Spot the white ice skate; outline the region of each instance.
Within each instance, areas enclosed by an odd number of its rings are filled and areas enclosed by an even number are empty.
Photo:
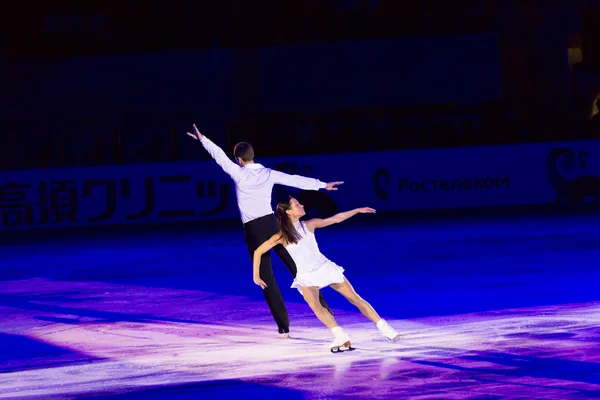
[[[381,319],[377,324],[377,326],[381,333],[386,337],[391,340],[394,340],[398,338],[399,334],[396,330],[391,327],[384,319]]]
[[[332,353],[337,353],[355,350],[351,346],[351,342],[349,337],[341,327],[337,326],[337,327],[333,328],[334,338],[333,342],[330,345],[330,349]]]

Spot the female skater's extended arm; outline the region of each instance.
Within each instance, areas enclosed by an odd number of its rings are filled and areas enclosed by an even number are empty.
[[[364,207],[362,208],[358,208],[353,210],[340,213],[328,218],[324,219],[312,219],[306,222],[306,226],[310,231],[314,231],[314,229],[319,228],[325,227],[330,225],[342,222],[350,218],[359,213],[373,213],[377,212],[373,209],[368,207]]]
[[[260,264],[262,255],[266,253],[282,241],[282,236],[278,232],[256,249],[253,255],[253,277],[254,283],[258,285],[263,289],[267,287],[266,283],[260,278]]]

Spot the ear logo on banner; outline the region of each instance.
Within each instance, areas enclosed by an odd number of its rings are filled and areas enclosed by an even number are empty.
[[[585,149],[576,154],[571,148],[563,147],[551,149],[546,160],[546,173],[550,182],[556,193],[555,203],[563,203],[574,204],[589,200],[600,201],[600,178],[592,175],[584,175],[574,178],[570,178],[564,174],[573,171],[576,167],[587,168],[589,164],[589,154]]]
[[[555,202],[560,203],[576,204],[588,200],[600,201],[600,178],[592,175],[584,175],[573,178],[570,178],[564,174],[574,170],[577,166],[584,169],[588,167],[589,163],[589,155],[588,151],[584,150],[576,154],[574,150],[570,148],[554,148],[550,150],[546,163],[546,170],[549,181],[557,194]]]

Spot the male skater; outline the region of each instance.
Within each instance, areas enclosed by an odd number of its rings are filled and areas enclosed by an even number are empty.
[[[226,155],[224,151],[203,135],[199,131],[194,123],[194,133],[186,132],[189,136],[199,141],[216,162],[234,181],[238,206],[244,226],[245,239],[247,248],[252,259],[255,251],[259,246],[279,231],[278,222],[271,207],[272,189],[275,183],[307,190],[337,190],[336,186],[344,183],[338,182],[323,183],[316,179],[308,178],[296,175],[290,175],[264,167],[260,164],[254,162],[254,150],[250,144],[243,142],[237,144],[234,148],[235,163]],[[260,267],[260,276],[267,286],[263,291],[265,298],[282,337],[289,337],[289,320],[286,308],[273,274],[270,252],[266,252],[261,258]],[[272,248],[295,278],[297,273],[296,265],[287,251],[281,244]],[[321,294],[320,303],[333,315]]]

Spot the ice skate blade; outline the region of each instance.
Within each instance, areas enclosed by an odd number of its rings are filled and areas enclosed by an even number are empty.
[[[330,351],[335,354],[336,353],[341,353],[355,350],[355,348],[348,346],[350,347],[339,347],[331,348]]]
[[[351,342],[349,341],[340,346],[336,347],[329,348],[332,353],[338,353],[355,350],[356,349],[351,346]]]

